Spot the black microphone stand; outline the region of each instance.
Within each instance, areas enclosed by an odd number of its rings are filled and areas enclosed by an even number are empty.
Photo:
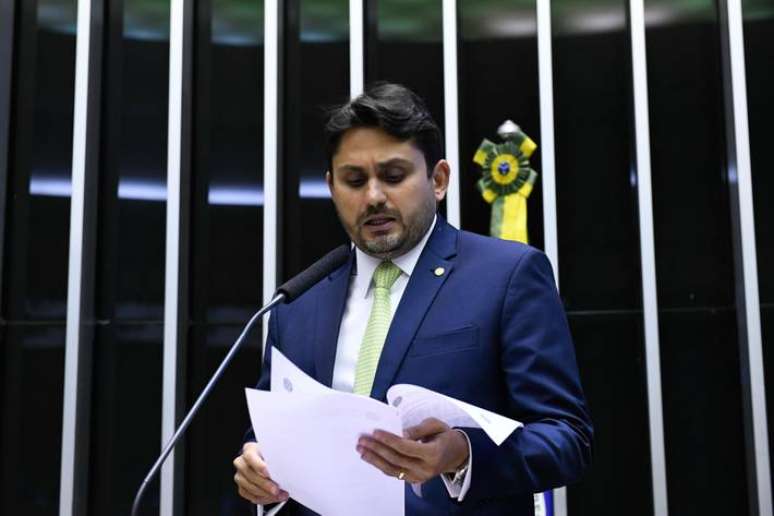
[[[271,301],[252,316],[238,338],[229,351],[208,383],[186,415],[182,422],[164,448],[161,454],[143,481],[136,494],[132,508],[131,516],[136,516],[142,496],[147,486],[158,472],[166,459],[219,379],[242,344],[244,339],[261,316],[282,302],[291,302],[323,278],[345,263],[351,255],[351,250],[349,245],[344,244],[333,250],[303,271],[292,278],[278,288]]]
[[[201,405],[207,397],[241,346],[246,336],[250,332],[256,321],[260,320],[261,316],[286,299],[285,292],[278,292],[271,301],[252,316],[240,335],[227,354],[210,380],[186,415],[184,419],[164,448],[163,452],[154,464],[142,483],[136,494],[132,508],[131,516],[136,516],[143,495],[148,485],[157,473],[176,444],[189,425]]]

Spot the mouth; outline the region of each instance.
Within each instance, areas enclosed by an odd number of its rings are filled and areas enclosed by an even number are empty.
[[[395,223],[395,218],[390,216],[384,215],[373,215],[375,216],[368,217],[363,224],[363,227],[367,228],[373,232],[382,232],[389,231]]]

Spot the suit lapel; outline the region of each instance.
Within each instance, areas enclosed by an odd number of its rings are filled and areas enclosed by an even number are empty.
[[[329,276],[325,291],[318,295],[316,315],[316,331],[317,341],[314,347],[316,379],[321,383],[330,387],[332,382],[339,330],[347,298],[354,259],[354,251],[345,265]]]
[[[452,271],[454,263],[448,259],[456,255],[457,239],[457,231],[439,217],[435,228],[413,271],[393,318],[378,365],[371,394],[373,398],[383,400],[419,327],[438,292]],[[443,273],[439,275],[435,272],[439,267],[443,269]]]

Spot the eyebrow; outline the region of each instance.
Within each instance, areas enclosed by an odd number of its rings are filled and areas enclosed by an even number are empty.
[[[383,170],[392,166],[400,165],[409,167],[413,166],[413,162],[409,160],[402,158],[397,157],[388,160],[384,162],[376,164],[379,170]]]
[[[344,164],[334,169],[334,172],[339,172],[343,173],[348,172],[363,172],[364,170],[363,168],[355,165]]]
[[[413,166],[413,161],[404,158],[396,157],[387,160],[383,162],[377,163],[377,170],[382,171],[393,166],[400,166],[409,167]],[[363,172],[365,168],[355,165],[345,164],[334,169],[343,173],[346,172]]]

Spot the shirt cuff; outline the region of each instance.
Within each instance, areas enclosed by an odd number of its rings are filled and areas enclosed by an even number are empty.
[[[277,504],[268,509],[261,505],[257,505],[257,516],[273,516],[278,513],[287,502],[288,501],[284,501]]]
[[[469,455],[468,453],[467,469],[464,477],[456,482],[453,481],[455,475],[445,473],[440,476],[449,494],[449,496],[459,502],[462,502],[468,491],[469,491],[472,477],[472,449],[470,439],[464,431],[458,429],[454,429],[465,437],[468,447]]]

